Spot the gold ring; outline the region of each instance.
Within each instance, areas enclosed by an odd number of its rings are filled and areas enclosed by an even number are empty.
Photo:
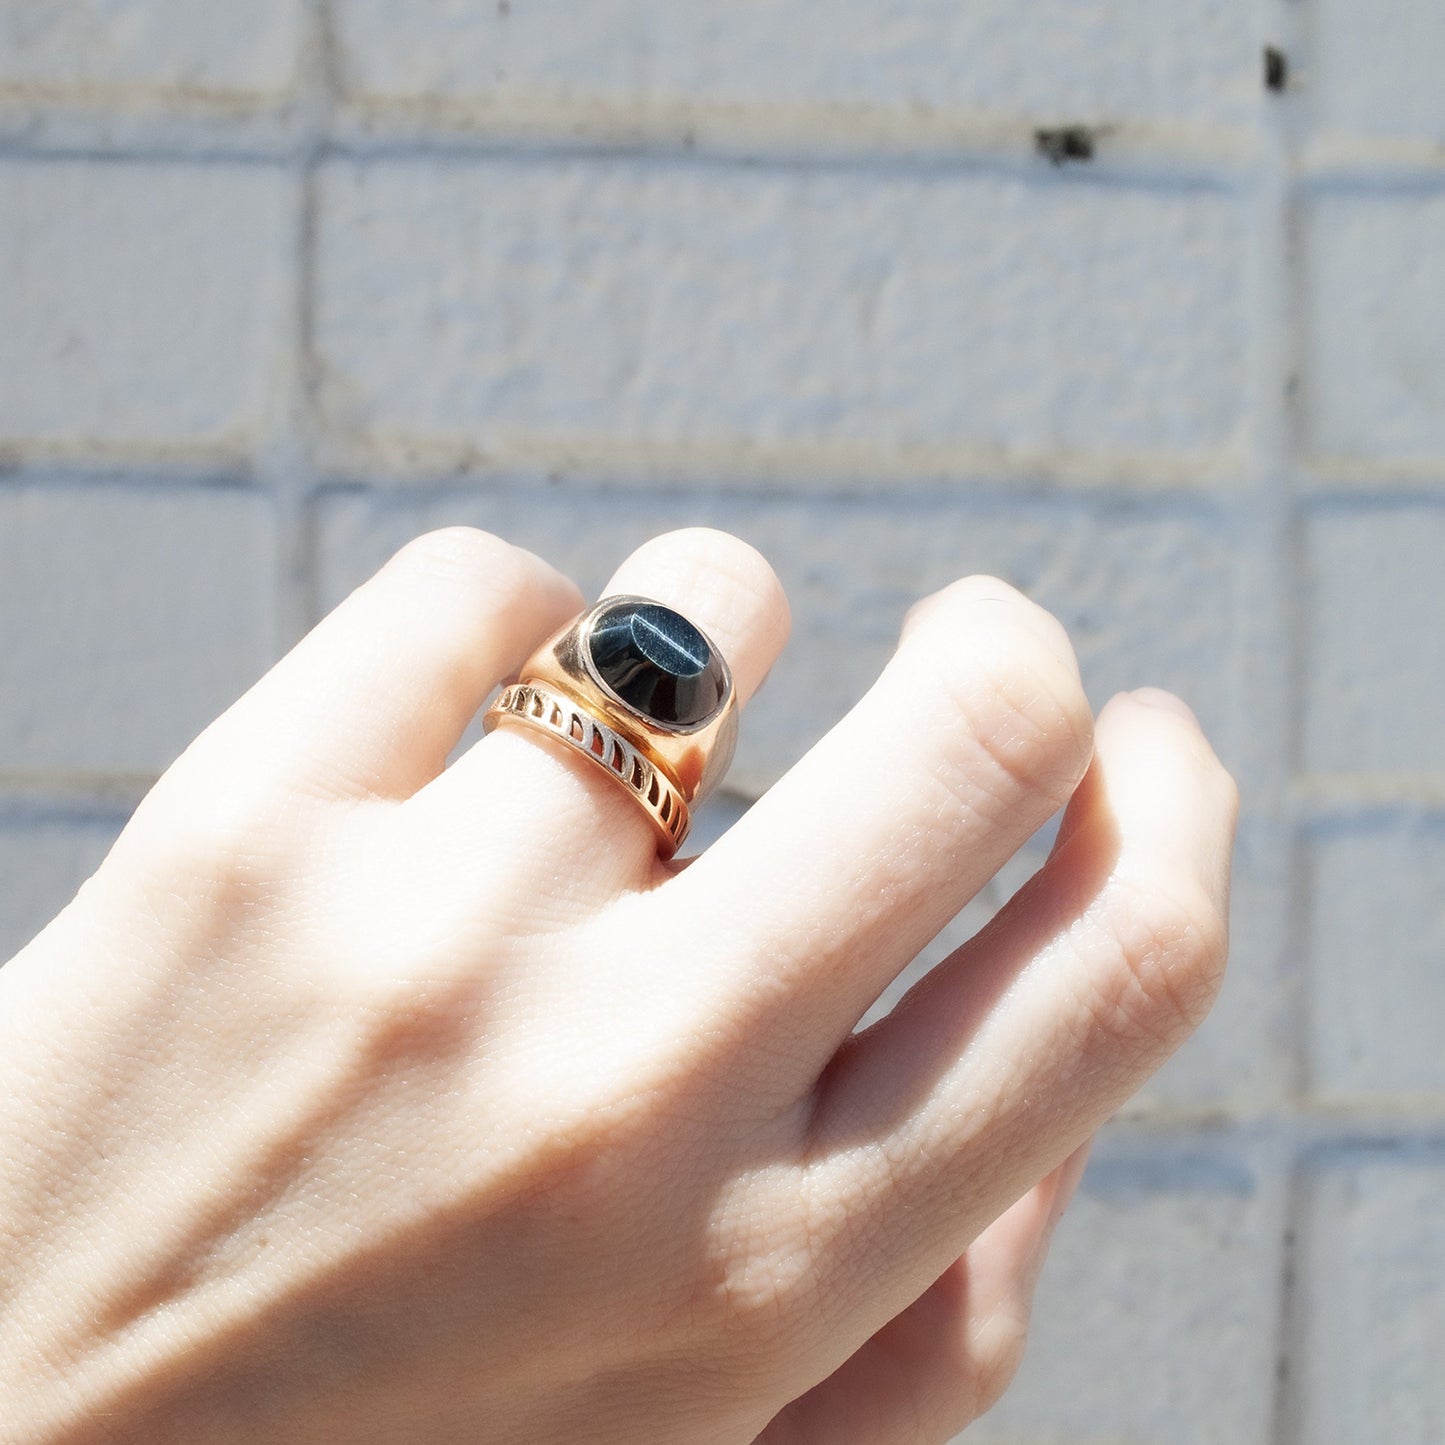
[[[585,757],[625,789],[653,821],[664,856],[671,856],[686,838],[693,805],[717,785],[731,762],[737,735],[737,705],[730,669],[714,644],[688,619],[657,602],[635,596],[606,597],[550,638],[531,657],[483,716],[486,732],[506,721],[544,732]]]

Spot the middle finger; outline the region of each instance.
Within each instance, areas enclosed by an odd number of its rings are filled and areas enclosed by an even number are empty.
[[[1070,796],[1087,768],[1092,748],[1092,716],[1065,631],[1053,617],[1003,582],[979,576],[954,584],[913,610],[896,653],[871,691],[823,740],[656,900],[698,951],[689,971],[712,970],[713,995],[764,1055],[790,1061],[780,1088],[803,1093],[886,985]]]

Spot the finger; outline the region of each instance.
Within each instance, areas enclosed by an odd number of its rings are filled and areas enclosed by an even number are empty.
[[[943,1443],[992,1407],[1010,1383],[1022,1358],[1036,1287],[1053,1235],[1084,1171],[1090,1147],[1087,1142],[999,1217],[922,1295],[875,1333],[829,1377],[787,1406],[760,1444],[891,1445],[899,1441]]]
[[[1226,954],[1230,856],[1237,812],[1237,790],[1187,711],[1167,694],[1116,697],[1098,718],[1095,761],[1064,818],[1065,839],[1036,877],[979,934],[910,991],[891,1014],[844,1046],[816,1092],[805,1170],[808,1196],[836,1199],[838,1217],[855,1221],[845,1238],[819,1245],[846,1296],[859,1280],[891,1280],[881,1299],[852,1302],[864,1310],[886,1309],[890,1290],[910,1299],[1028,1180],[1106,1120],[1199,1023],[1219,989]]]
[[[426,534],[407,544],[376,574],[351,594],[200,738],[187,753],[186,767],[214,760],[229,776],[266,774],[288,785],[333,796],[404,798],[442,771],[446,757],[491,689],[546,635],[581,608],[575,585],[535,555],[484,532],[458,526]]]
[[[658,867],[656,832],[642,808],[615,780],[572,749],[532,729],[498,728],[464,755],[427,793],[413,800],[414,822],[472,866],[504,844],[508,867],[574,878],[586,892],[603,896],[654,878]],[[767,562],[750,545],[726,533],[697,527],[658,536],[630,556],[615,573],[603,594],[631,593],[660,602],[687,617],[710,638],[730,666],[740,706],[755,692],[786,641],[790,616],[781,585]],[[498,830],[498,818],[515,820],[512,826]]]
[[[741,1010],[733,1029],[788,1066],[771,1084],[785,1091],[804,1091],[886,985],[1065,801],[1088,765],[1092,717],[1066,633],[1055,619],[1003,582],[980,576],[953,585],[914,610],[894,657],[872,690],[817,746],[666,891],[679,933],[693,940],[693,974],[711,968],[717,1007]]]
[[[1078,1147],[1041,1182],[984,1229],[953,1267],[966,1274],[966,1301],[959,1318],[960,1330],[951,1337],[956,1346],[936,1362],[936,1386],[949,1435],[994,1405],[1008,1387],[1022,1361],[1037,1288],[1057,1228],[1085,1173],[1093,1142],[1091,1137]],[[949,1404],[949,1377],[956,1378]]]

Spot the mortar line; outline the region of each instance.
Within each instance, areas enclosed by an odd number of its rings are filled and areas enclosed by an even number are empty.
[[[384,447],[434,455],[410,460],[366,455],[365,445],[342,437],[336,455],[319,457],[309,473],[318,488],[361,484],[380,491],[405,491],[424,496],[461,488],[505,486],[521,478],[547,478],[590,493],[626,490],[639,484],[635,478],[657,475],[650,489],[684,496],[723,488],[730,494],[754,488],[773,490],[780,483],[813,495],[875,495],[881,483],[889,492],[926,489],[945,497],[961,483],[1060,496],[1151,498],[1190,497],[1206,501],[1243,489],[1239,461],[1231,452],[1206,450],[1149,455],[1118,450],[1061,449],[992,455],[982,445],[946,444],[915,455],[865,454],[840,442],[802,442],[760,455],[741,438],[687,442],[668,448],[614,445],[608,438],[558,438],[552,445],[498,449],[485,456],[469,455],[467,447],[430,445],[425,437],[381,443]],[[242,478],[255,469],[246,455],[179,457],[130,445],[122,454],[100,444],[84,455],[71,446],[68,456],[46,442],[0,441],[0,484],[29,468],[89,478],[163,477],[181,484]],[[314,246],[314,198],[298,202],[294,250],[309,254]],[[314,343],[309,320],[293,329],[313,353],[309,388],[314,389]],[[309,260],[303,289],[314,281]]]
[[[1298,1328],[1298,1246],[1303,1206],[1300,1178],[1306,1138],[1322,1130],[1334,1134],[1337,1122],[1327,1115],[1316,1119],[1310,1090],[1308,989],[1304,939],[1307,920],[1306,871],[1294,777],[1301,764],[1305,679],[1302,671],[1306,617],[1300,605],[1299,585],[1303,575],[1298,505],[1301,471],[1299,400],[1304,351],[1300,261],[1300,90],[1291,88],[1287,72],[1284,93],[1265,95],[1257,240],[1261,312],[1255,323],[1264,333],[1254,381],[1261,550],[1256,562],[1269,570],[1272,638],[1280,655],[1274,668],[1278,722],[1264,775],[1271,780],[1268,814],[1277,827],[1287,891],[1276,979],[1291,1046],[1284,1097],[1280,1100],[1282,1125],[1271,1150],[1277,1175],[1279,1252],[1275,1299],[1270,1433],[1276,1445],[1291,1445],[1297,1434],[1296,1401],[1303,1343]],[[1303,7],[1291,0],[1267,0],[1262,9],[1270,43],[1280,48],[1297,75],[1309,44]]]
[[[646,104],[586,103],[560,106],[551,112],[482,105],[454,111],[415,97],[363,96],[348,99],[335,90],[326,140],[329,150],[367,158],[520,156],[526,158],[624,158],[789,168],[830,167],[942,170],[1027,165],[1051,172],[1036,138],[1057,120],[1041,112],[970,112],[931,127],[911,126],[886,109],[871,113],[850,130],[831,113],[818,115],[813,125],[768,124],[768,102],[723,103],[659,118]],[[218,92],[179,96],[163,86],[136,85],[87,102],[58,95],[8,93],[0,86],[0,157],[286,161],[308,150],[312,137],[295,123],[294,98],[262,92]],[[1169,186],[1246,183],[1257,159],[1252,132],[1230,123],[1210,122],[1170,130],[1142,117],[1101,123],[1086,115],[1076,119],[1097,138],[1093,157],[1059,166],[1059,173]],[[1397,144],[1346,134],[1297,156],[1299,170],[1324,187],[1437,193],[1445,184],[1445,153],[1427,144]],[[145,114],[126,114],[127,104],[141,104]]]
[[[310,501],[319,484],[315,461],[317,428],[312,405],[312,302],[314,290],[315,176],[326,150],[334,104],[330,24],[327,0],[309,0],[296,62],[298,72],[294,111],[295,149],[290,162],[293,180],[293,208],[288,246],[290,291],[286,343],[286,393],[274,433],[258,461],[258,474],[268,485],[277,507],[280,548],[278,652],[286,652],[312,624],[314,608]]]
[[[1038,451],[1025,460],[1009,455],[990,461],[979,447],[963,443],[941,450],[933,465],[894,464],[882,455],[846,468],[816,462],[807,444],[758,459],[738,444],[731,458],[709,444],[677,446],[671,466],[652,465],[659,477],[646,490],[684,498],[725,488],[728,496],[775,495],[780,479],[794,494],[820,498],[878,496],[880,481],[889,497],[950,498],[964,485],[970,498],[996,495],[1146,505],[1162,502],[1211,503],[1245,498],[1256,484],[1229,452],[1181,452],[1148,460],[1121,451]],[[458,490],[503,489],[536,479],[590,495],[639,490],[642,461],[625,466],[616,448],[559,445],[551,456],[534,447],[467,459],[458,448],[448,464],[389,464],[359,455],[348,462],[322,456],[313,468],[312,481],[318,490],[356,489],[431,497]],[[163,444],[98,444],[88,450],[11,437],[0,441],[0,487],[22,481],[27,470],[67,480],[233,487],[253,484],[253,453],[177,449]],[[1445,455],[1406,478],[1397,469],[1364,463],[1342,470],[1337,481],[1323,480],[1313,462],[1300,461],[1294,501],[1338,508],[1445,506]],[[409,443],[425,450],[425,437]]]

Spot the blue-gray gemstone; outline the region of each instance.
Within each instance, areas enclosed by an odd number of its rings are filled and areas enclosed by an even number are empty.
[[[687,728],[701,723],[717,711],[724,699],[725,679],[723,665],[698,629],[676,612],[657,603],[620,602],[598,614],[590,634],[591,659],[599,677],[632,710],[667,726]]]

